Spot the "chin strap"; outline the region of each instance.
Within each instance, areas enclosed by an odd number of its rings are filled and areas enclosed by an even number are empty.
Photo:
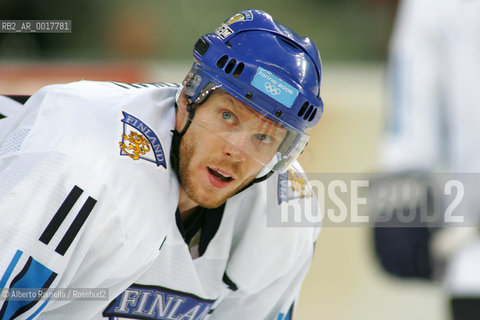
[[[195,100],[193,101],[189,98],[190,94],[193,94],[195,90],[192,86],[195,78],[194,74],[189,80],[184,83],[185,89],[185,99],[187,103],[186,108],[187,113],[188,111],[188,117],[187,122],[182,130],[179,132],[175,129],[171,131],[173,134],[171,150],[170,154],[170,158],[171,164],[175,172],[180,183],[182,183],[179,173],[180,157],[179,148],[180,150],[180,142],[182,137],[190,126],[195,114],[195,109],[204,102],[205,102],[210,95],[216,90],[221,87],[212,83],[208,84],[199,94]],[[175,100],[175,108],[178,112],[178,105]]]
[[[249,184],[245,186],[236,193],[237,194],[243,191],[251,186],[256,183],[258,183],[264,181],[270,177],[271,175],[275,173],[275,171],[271,170],[268,173],[258,178],[256,178],[249,183]]]
[[[182,183],[181,178],[179,173],[180,157],[179,149],[180,147],[180,142],[182,137],[190,126],[194,116],[195,110],[194,103],[188,101],[186,108],[188,113],[188,117],[187,122],[181,131],[179,132],[175,129],[170,131],[173,133],[171,149],[170,154],[170,161],[180,183]],[[178,110],[178,106],[175,101],[175,109]]]

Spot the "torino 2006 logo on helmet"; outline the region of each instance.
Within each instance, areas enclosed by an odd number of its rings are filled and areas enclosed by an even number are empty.
[[[281,93],[281,89],[280,89],[268,82],[267,83],[266,81],[265,86],[266,91],[273,95],[277,95]]]
[[[271,72],[259,66],[255,75],[252,81],[251,80],[251,85],[263,92],[277,101],[281,103],[288,108],[292,106],[294,101],[300,92],[295,88]]]

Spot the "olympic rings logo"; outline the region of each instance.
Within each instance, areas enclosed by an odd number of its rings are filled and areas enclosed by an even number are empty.
[[[277,95],[281,93],[281,89],[280,89],[277,87],[266,81],[264,85],[267,92],[273,95]]]

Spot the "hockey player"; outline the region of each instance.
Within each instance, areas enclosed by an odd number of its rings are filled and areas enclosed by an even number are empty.
[[[456,320],[477,319],[480,312],[480,275],[478,268],[480,261],[480,237],[478,231],[479,212],[478,187],[478,174],[480,170],[480,148],[478,144],[480,129],[476,115],[480,101],[478,86],[480,82],[480,7],[479,1],[433,0],[402,0],[400,4],[390,49],[391,101],[390,117],[382,157],[383,168],[393,176],[408,175],[427,182],[431,177],[431,172],[450,172],[452,178],[461,181],[463,190],[461,201],[452,214],[465,220],[460,226],[447,225],[432,233],[431,224],[424,223],[425,228],[377,228],[376,233],[376,249],[380,260],[389,272],[404,277],[420,277],[439,281],[448,297],[451,311],[450,318]],[[444,218],[448,210],[441,210],[437,207],[435,213]],[[439,192],[431,195],[436,199],[446,195]],[[413,207],[406,202],[404,210]],[[450,205],[452,200],[445,200],[445,206]]]
[[[321,63],[318,51],[310,39],[300,37],[260,10],[247,10],[234,15],[213,32],[202,36],[194,46],[194,65],[182,84],[132,84],[86,81],[43,88],[29,99],[21,112],[0,121],[0,207],[2,218],[0,229],[0,280],[2,288],[8,288],[10,295],[1,305],[0,318],[35,318],[58,319],[121,318],[162,319],[290,319],[301,284],[310,264],[318,228],[277,228],[268,226],[269,217],[279,216],[283,207],[293,205],[297,209],[318,211],[315,199],[310,193],[294,191],[291,184],[302,172],[296,160],[308,141],[306,131],[318,123],[324,108],[320,95]],[[73,288],[108,289],[108,297],[97,296],[89,301],[78,299],[12,299],[11,293],[26,288],[40,288],[42,295],[50,289],[70,292]],[[309,189],[304,178],[294,184]]]

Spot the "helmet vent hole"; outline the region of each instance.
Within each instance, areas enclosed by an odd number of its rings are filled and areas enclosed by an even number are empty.
[[[310,121],[310,122],[314,120],[312,119],[314,119],[317,112],[317,108],[314,108],[314,109],[308,121]]]
[[[238,78],[240,76],[244,69],[244,65],[243,63],[239,63],[235,69],[234,74],[233,72],[233,77],[236,78]]]
[[[208,50],[209,46],[208,42],[206,42],[203,38],[199,38],[195,44],[194,46],[195,52],[196,50],[199,54],[203,56]]]
[[[222,70],[225,65],[228,59],[228,56],[226,55],[222,56],[217,62],[217,67]]]
[[[305,119],[303,120],[307,120],[311,114],[313,110],[313,105],[310,105],[310,106],[305,114],[303,118]]]
[[[300,117],[303,116],[309,104],[308,101],[304,103],[300,109],[298,113],[299,118]]]
[[[228,63],[226,67],[225,66],[225,71],[227,74],[231,73],[231,72],[236,64],[238,62],[234,59],[231,59]]]

